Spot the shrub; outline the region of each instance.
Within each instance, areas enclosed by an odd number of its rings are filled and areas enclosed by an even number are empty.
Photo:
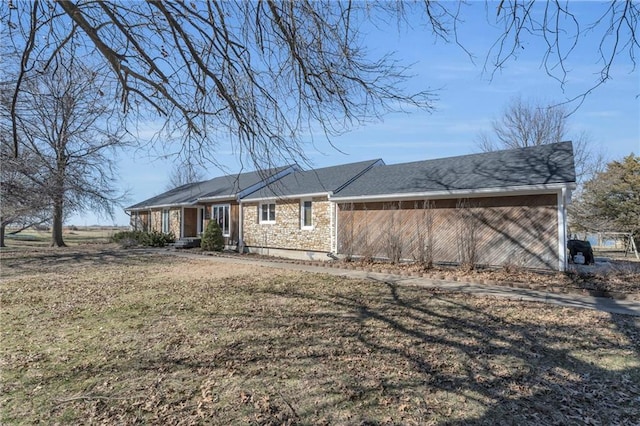
[[[137,245],[142,246],[163,247],[169,243],[173,242],[175,238],[172,233],[166,234],[156,231],[146,232],[144,231],[134,230],[132,231],[123,231],[115,233],[111,238],[111,241],[121,244],[124,247],[132,247]]]
[[[201,248],[205,251],[222,251],[224,248],[224,240],[221,229],[216,220],[210,220],[202,237],[201,244]]]
[[[152,247],[163,247],[170,243],[174,243],[175,239],[174,235],[171,232],[167,234],[160,232],[154,230],[148,233],[149,238],[148,245]]]
[[[142,234],[145,234],[141,231],[121,231],[114,233],[111,237],[111,241],[114,242],[123,244],[125,243],[129,244],[133,242],[140,244],[143,237]]]

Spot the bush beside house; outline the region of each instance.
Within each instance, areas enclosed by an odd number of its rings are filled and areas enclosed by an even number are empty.
[[[142,246],[157,247],[163,247],[175,241],[175,236],[171,233],[167,234],[155,231],[148,232],[144,231],[132,230],[134,231],[123,231],[115,233],[111,238],[112,241],[120,244],[124,247]]]
[[[214,220],[210,220],[202,237],[201,242],[201,246],[202,250],[207,251],[222,251],[224,248],[224,240],[221,229],[218,223]]]

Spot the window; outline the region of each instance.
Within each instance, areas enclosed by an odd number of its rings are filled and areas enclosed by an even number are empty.
[[[260,205],[260,223],[275,223],[275,203],[264,203]]]
[[[230,206],[228,205],[216,205],[212,206],[212,211],[211,220],[216,220],[222,231],[223,236],[229,237],[230,233],[230,218],[229,214],[230,210]]]
[[[162,233],[164,233],[168,234],[169,232],[170,219],[169,212],[170,214],[169,209],[163,209],[162,212]]]
[[[312,218],[312,201],[308,200],[301,202],[301,229],[310,229],[313,227]]]

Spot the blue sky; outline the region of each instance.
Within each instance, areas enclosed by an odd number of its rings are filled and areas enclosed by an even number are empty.
[[[459,29],[459,40],[474,57],[473,61],[459,46],[435,40],[429,32],[421,30],[417,21],[413,29],[372,30],[367,36],[367,45],[373,54],[394,50],[396,58],[407,64],[412,64],[411,73],[414,77],[408,87],[413,90],[431,89],[437,91],[435,110],[430,113],[419,111],[386,115],[382,121],[369,124],[332,140],[341,153],[323,141],[321,136],[309,137],[310,144],[306,152],[314,167],[320,167],[381,157],[388,164],[468,154],[478,152],[477,138],[480,131],[491,131],[491,121],[500,117],[503,110],[515,96],[547,102],[563,102],[583,92],[592,86],[600,69],[596,52],[598,40],[591,34],[586,35],[566,64],[570,72],[564,87],[547,75],[542,65],[543,47],[539,40],[529,38],[516,60],[512,60],[491,78],[491,68],[483,72],[486,56],[500,29],[488,26],[485,15],[484,2],[473,3],[465,15],[466,22]],[[608,160],[619,159],[633,152],[640,155],[640,69],[634,69],[629,56],[621,55],[611,73],[611,79],[604,85],[596,89],[569,118],[569,135],[589,134],[593,149],[602,151]],[[129,205],[163,192],[174,160],[157,158],[144,150],[132,150],[120,155],[119,185],[122,190],[129,190]],[[86,212],[69,218],[66,223],[70,225],[115,224],[128,225],[128,216],[118,207],[114,220]],[[593,2],[571,2],[572,10],[589,15],[597,13],[599,5]],[[232,173],[240,170],[238,163],[229,150],[220,149],[218,156]],[[153,135],[154,124],[140,124],[140,143],[146,142]],[[206,177],[218,176],[224,173],[212,166]]]

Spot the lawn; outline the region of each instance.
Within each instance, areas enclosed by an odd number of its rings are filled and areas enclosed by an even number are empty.
[[[292,424],[637,424],[640,417],[640,319],[633,317],[450,293],[245,265],[138,253],[96,244],[63,249],[35,248],[2,252],[1,305],[2,424]]]
[[[108,243],[112,235],[119,231],[128,228],[124,227],[101,227],[97,226],[91,227],[74,227],[63,227],[63,238],[66,244],[70,246],[93,244],[103,244]],[[23,230],[16,234],[10,233],[15,230],[8,227],[5,242],[8,247],[18,250],[26,248],[43,247],[47,247],[51,245],[51,230],[39,230],[31,228]]]

